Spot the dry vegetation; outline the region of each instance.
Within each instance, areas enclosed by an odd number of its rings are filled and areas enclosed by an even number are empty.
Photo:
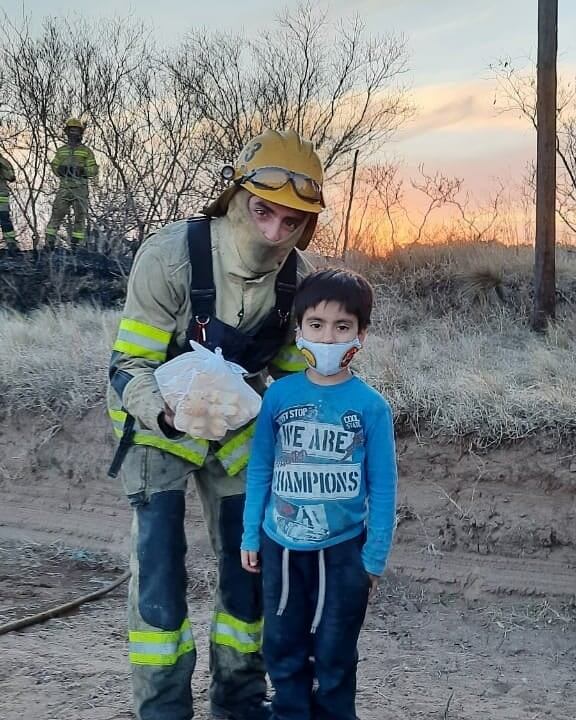
[[[490,445],[544,431],[553,435],[557,441],[568,440],[576,426],[575,417],[576,389],[572,380],[575,347],[576,255],[568,250],[558,251],[558,321],[545,336],[536,336],[528,327],[531,299],[532,251],[528,248],[507,248],[499,245],[467,244],[461,245],[418,247],[397,252],[372,271],[379,297],[369,351],[360,358],[362,372],[391,399],[400,427],[447,437],[469,438],[474,444]]]
[[[0,318],[0,364],[3,370],[0,386],[4,410],[8,415],[25,412],[43,415],[49,420],[66,413],[78,415],[103,401],[108,363],[119,314],[114,311],[105,311],[90,305],[79,306],[63,305],[38,310],[27,316],[5,311]]]
[[[378,299],[369,346],[358,361],[360,371],[392,400],[399,431],[439,436],[448,439],[465,438],[474,445],[487,446],[545,431],[556,444],[571,440],[576,426],[575,350],[576,254],[565,248],[558,251],[558,320],[545,337],[535,335],[528,327],[531,288],[532,250],[483,243],[443,246],[417,246],[397,251],[386,259],[365,268],[376,285]],[[0,362],[3,368],[0,389],[7,414],[33,410],[52,419],[63,412],[78,415],[103,401],[109,352],[119,313],[86,306],[64,306],[35,311],[31,316],[4,313],[0,331]]]
[[[95,21],[78,13],[71,17],[45,17],[40,24],[21,14],[12,18],[0,11],[0,151],[14,163],[16,179],[12,186],[12,213],[22,248],[40,247],[56,183],[48,164],[62,139],[62,125],[69,115],[80,115],[87,122],[86,143],[94,150],[99,167],[98,181],[91,184],[89,244],[110,253],[141,242],[152,231],[173,220],[193,214],[218,195],[222,185],[221,167],[236,158],[244,144],[267,128],[292,128],[315,143],[328,178],[334,179],[349,169],[354,150],[374,154],[413,112],[404,78],[409,57],[405,37],[373,34],[358,17],[331,23],[323,9],[305,0],[280,13],[273,25],[250,33],[228,33],[184,24],[169,44],[131,14]]]

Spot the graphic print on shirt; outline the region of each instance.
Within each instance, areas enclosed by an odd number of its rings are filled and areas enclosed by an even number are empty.
[[[350,499],[359,496],[361,488],[361,464],[353,459],[354,451],[363,445],[361,417],[358,413],[350,411],[335,419],[334,423],[318,421],[318,409],[310,404],[287,409],[275,419],[279,426],[277,441],[279,446],[273,473],[272,491],[275,496],[273,515],[278,530],[289,539],[303,541],[319,541],[330,534],[325,503]]]
[[[324,505],[308,505],[302,506],[294,505],[276,497],[273,511],[273,515],[278,531],[287,537],[302,541],[320,541],[327,537],[329,533],[328,524]]]

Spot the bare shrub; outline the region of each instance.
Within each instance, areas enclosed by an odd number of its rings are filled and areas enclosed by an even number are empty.
[[[407,55],[405,38],[392,35],[371,36],[358,18],[334,27],[326,20],[326,15],[307,1],[280,15],[273,30],[260,32],[257,40],[252,41],[241,35],[194,30],[189,33],[175,57],[165,59],[182,93],[188,95],[201,111],[211,135],[216,141],[215,152],[217,161],[231,162],[250,137],[268,127],[279,129],[292,128],[314,142],[322,157],[329,178],[350,167],[354,151],[365,149],[373,154],[410,115],[412,110],[402,78],[406,71]]]
[[[346,170],[355,149],[375,153],[412,112],[403,78],[407,59],[406,43],[403,37],[370,35],[358,19],[332,28],[322,13],[304,3],[279,17],[274,29],[260,32],[257,41],[193,27],[177,47],[157,47],[152,33],[134,18],[102,20],[94,24],[81,18],[46,18],[37,32],[26,18],[12,21],[5,13],[0,24],[0,151],[15,161],[17,176],[13,202],[18,234],[25,246],[39,247],[56,184],[48,163],[61,139],[63,123],[68,115],[81,115],[87,122],[86,143],[94,149],[100,169],[98,181],[91,183],[89,242],[106,253],[127,242],[137,247],[149,233],[172,220],[198,212],[222,188],[221,164],[233,161],[247,139],[267,127],[296,130],[316,142],[329,176]]]

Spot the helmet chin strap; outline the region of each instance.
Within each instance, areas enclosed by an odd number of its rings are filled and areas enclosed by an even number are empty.
[[[290,252],[298,243],[305,231],[308,223],[305,223],[296,229],[280,243],[272,243],[268,241],[252,220],[248,207],[250,193],[241,188],[230,200],[226,216],[230,224],[230,233],[234,241],[240,258],[247,271],[255,275],[263,274],[275,270],[283,262]]]

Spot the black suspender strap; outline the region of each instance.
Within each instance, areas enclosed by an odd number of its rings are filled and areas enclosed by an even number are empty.
[[[191,269],[191,283],[190,292],[193,314],[187,333],[187,341],[192,340],[202,343],[206,342],[206,326],[215,312],[215,305],[216,293],[213,276],[212,254],[210,228],[210,219],[204,218],[189,218],[187,228],[187,240],[189,257]]]
[[[216,293],[213,276],[212,254],[210,230],[210,220],[206,218],[193,218],[188,220],[187,237],[188,249],[191,268],[191,286],[190,290],[193,310],[195,318],[200,324],[207,322],[215,312],[215,305]]]
[[[298,256],[296,251],[292,250],[286,259],[282,267],[277,276],[275,286],[276,300],[275,307],[283,323],[288,321],[291,311],[294,297],[297,287],[297,262]]]

